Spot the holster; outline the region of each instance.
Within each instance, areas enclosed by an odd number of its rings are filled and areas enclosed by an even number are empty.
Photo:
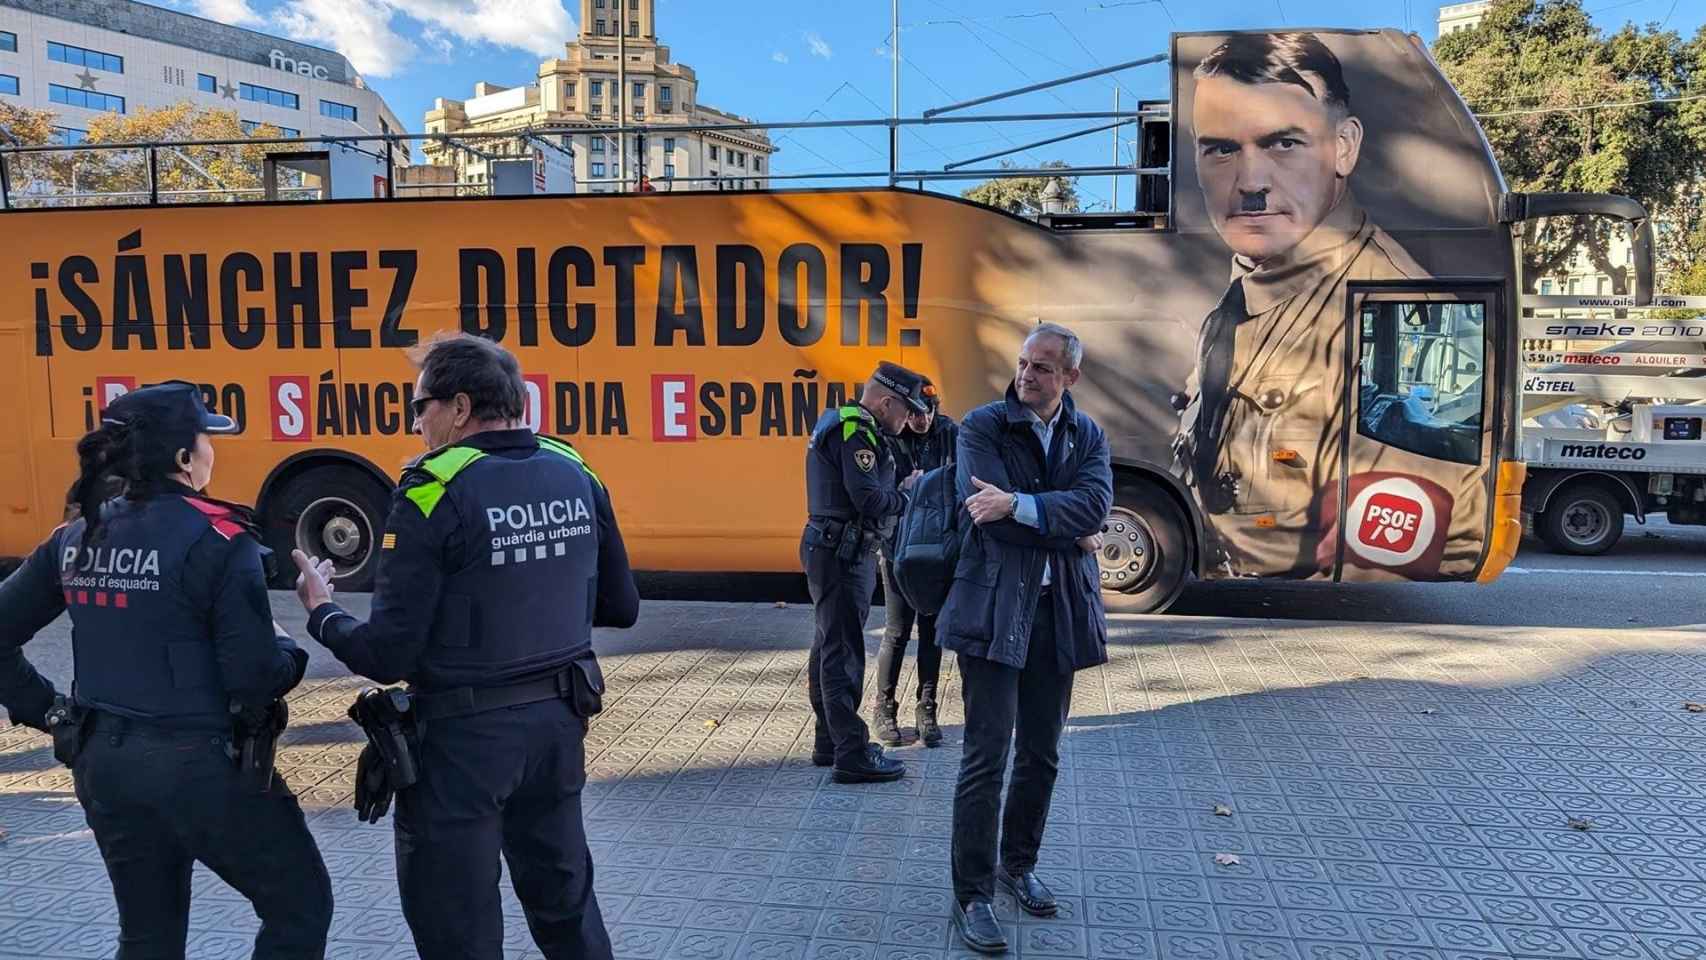
[[[395,793],[416,784],[419,777],[417,749],[418,731],[411,695],[404,688],[369,688],[362,691],[348,709],[348,716],[360,726],[369,742],[357,764],[354,805],[360,819],[365,822],[376,822],[387,810]]]
[[[92,711],[71,699],[57,694],[45,715],[45,724],[52,739],[54,758],[67,767],[72,767],[88,739],[92,726]]]
[[[246,793],[265,794],[270,790],[274,779],[277,740],[288,724],[288,703],[280,698],[257,710],[245,707],[234,701],[230,705],[233,722],[233,740],[231,752],[239,770],[239,789]]]

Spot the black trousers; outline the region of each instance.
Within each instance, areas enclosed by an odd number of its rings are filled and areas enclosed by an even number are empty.
[[[815,630],[808,666],[808,693],[816,721],[814,750],[832,750],[838,766],[858,764],[869,742],[869,731],[859,712],[865,664],[864,628],[875,587],[875,557],[867,552],[851,565],[838,560],[832,548],[802,542],[801,557],[814,607]]]
[[[394,824],[397,868],[403,911],[422,960],[501,960],[504,934],[499,885],[501,851],[536,945],[548,960],[611,960],[612,948],[593,889],[593,865],[582,821],[581,795],[585,783],[584,722],[565,700],[552,700],[422,724],[418,783],[398,793]]]
[[[1026,666],[1019,670],[966,654],[959,655],[966,719],[962,760],[954,801],[951,851],[954,891],[960,903],[994,899],[998,819],[1000,827],[999,855],[1001,867],[1012,873],[1031,872],[1036,864],[1059,767],[1059,743],[1070,708],[1073,674],[1059,672],[1053,616],[1045,597],[1032,629]],[[1001,794],[1010,740],[1013,745],[1013,773],[1003,812]]]
[[[113,886],[119,917],[118,960],[181,960],[185,955],[193,867],[197,860],[250,900],[261,922],[252,955],[259,960],[321,960],[332,915],[332,891],[327,871],[296,799],[277,777],[266,795],[240,791],[236,767],[225,753],[226,737],[206,732],[173,731],[131,723],[100,713],[73,769],[76,793],[105,862]]]
[[[942,652],[935,639],[936,617],[918,614],[895,585],[892,562],[885,555],[880,562],[886,613],[884,638],[879,648],[876,671],[879,697],[888,702],[895,702],[906,650],[914,622],[918,630],[916,700],[936,702]]]

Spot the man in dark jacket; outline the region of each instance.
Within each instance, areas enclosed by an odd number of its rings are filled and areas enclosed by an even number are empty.
[[[1069,711],[1074,672],[1106,662],[1106,625],[1094,555],[1112,499],[1110,456],[1103,430],[1077,409],[1066,389],[1078,381],[1083,346],[1070,329],[1042,323],[1025,340],[1006,398],[976,409],[960,424],[956,483],[972,522],[938,626],[940,646],[958,653],[966,715],[964,752],[955,795],[951,857],[956,900],[952,918],[962,939],[976,951],[1000,953],[1008,946],[992,907],[997,878],[1012,891],[1021,908],[1038,917],[1055,915],[1055,898],[1034,872],[1058,769],[1058,745]],[[1014,771],[1003,815],[1001,792],[1010,738],[1014,743]],[[1000,866],[996,862],[998,817],[1000,821]]]
[[[897,691],[909,637],[915,622],[918,630],[915,722],[917,737],[929,747],[939,746],[943,739],[937,720],[937,698],[941,653],[935,638],[937,616],[917,613],[897,587],[892,562],[897,547],[898,525],[884,546],[880,569],[886,609],[884,636],[879,649],[876,671],[877,695],[872,730],[878,741],[888,746],[899,746],[907,742],[898,723]],[[909,417],[907,430],[894,439],[897,478],[912,476],[915,471],[928,471],[952,462],[959,427],[950,417],[940,413],[940,394],[926,376],[923,391],[928,410]]]

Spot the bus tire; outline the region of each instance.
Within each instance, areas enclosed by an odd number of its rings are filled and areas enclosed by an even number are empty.
[[[1156,484],[1143,480],[1116,480],[1114,504],[1103,527],[1103,545],[1096,558],[1105,609],[1114,613],[1159,613],[1175,602],[1190,576],[1190,548],[1185,516],[1173,498]]]
[[[1590,482],[1574,482],[1554,494],[1543,513],[1536,517],[1536,525],[1542,538],[1554,552],[1584,556],[1600,555],[1608,551],[1620,538],[1624,525],[1624,503],[1617,493],[1603,484]]]
[[[263,511],[263,528],[267,543],[275,553],[275,588],[290,588],[298,575],[290,554],[294,548],[334,562],[333,582],[343,591],[371,591],[376,575],[380,538],[384,532],[389,506],[389,494],[383,485],[361,468],[347,465],[326,465],[312,468],[289,479],[282,488],[270,495]]]

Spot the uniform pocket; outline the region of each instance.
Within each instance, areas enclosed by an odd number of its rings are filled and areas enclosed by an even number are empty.
[[[1235,509],[1237,513],[1295,515],[1306,509],[1313,500],[1322,465],[1316,462],[1318,452],[1326,447],[1327,418],[1321,404],[1321,378],[1297,373],[1260,377],[1240,387],[1238,422],[1226,440],[1228,456],[1239,483]]]
[[[448,594],[440,602],[439,616],[434,626],[433,636],[435,645],[454,648],[467,648],[473,646],[472,625],[472,598],[464,595]]]

